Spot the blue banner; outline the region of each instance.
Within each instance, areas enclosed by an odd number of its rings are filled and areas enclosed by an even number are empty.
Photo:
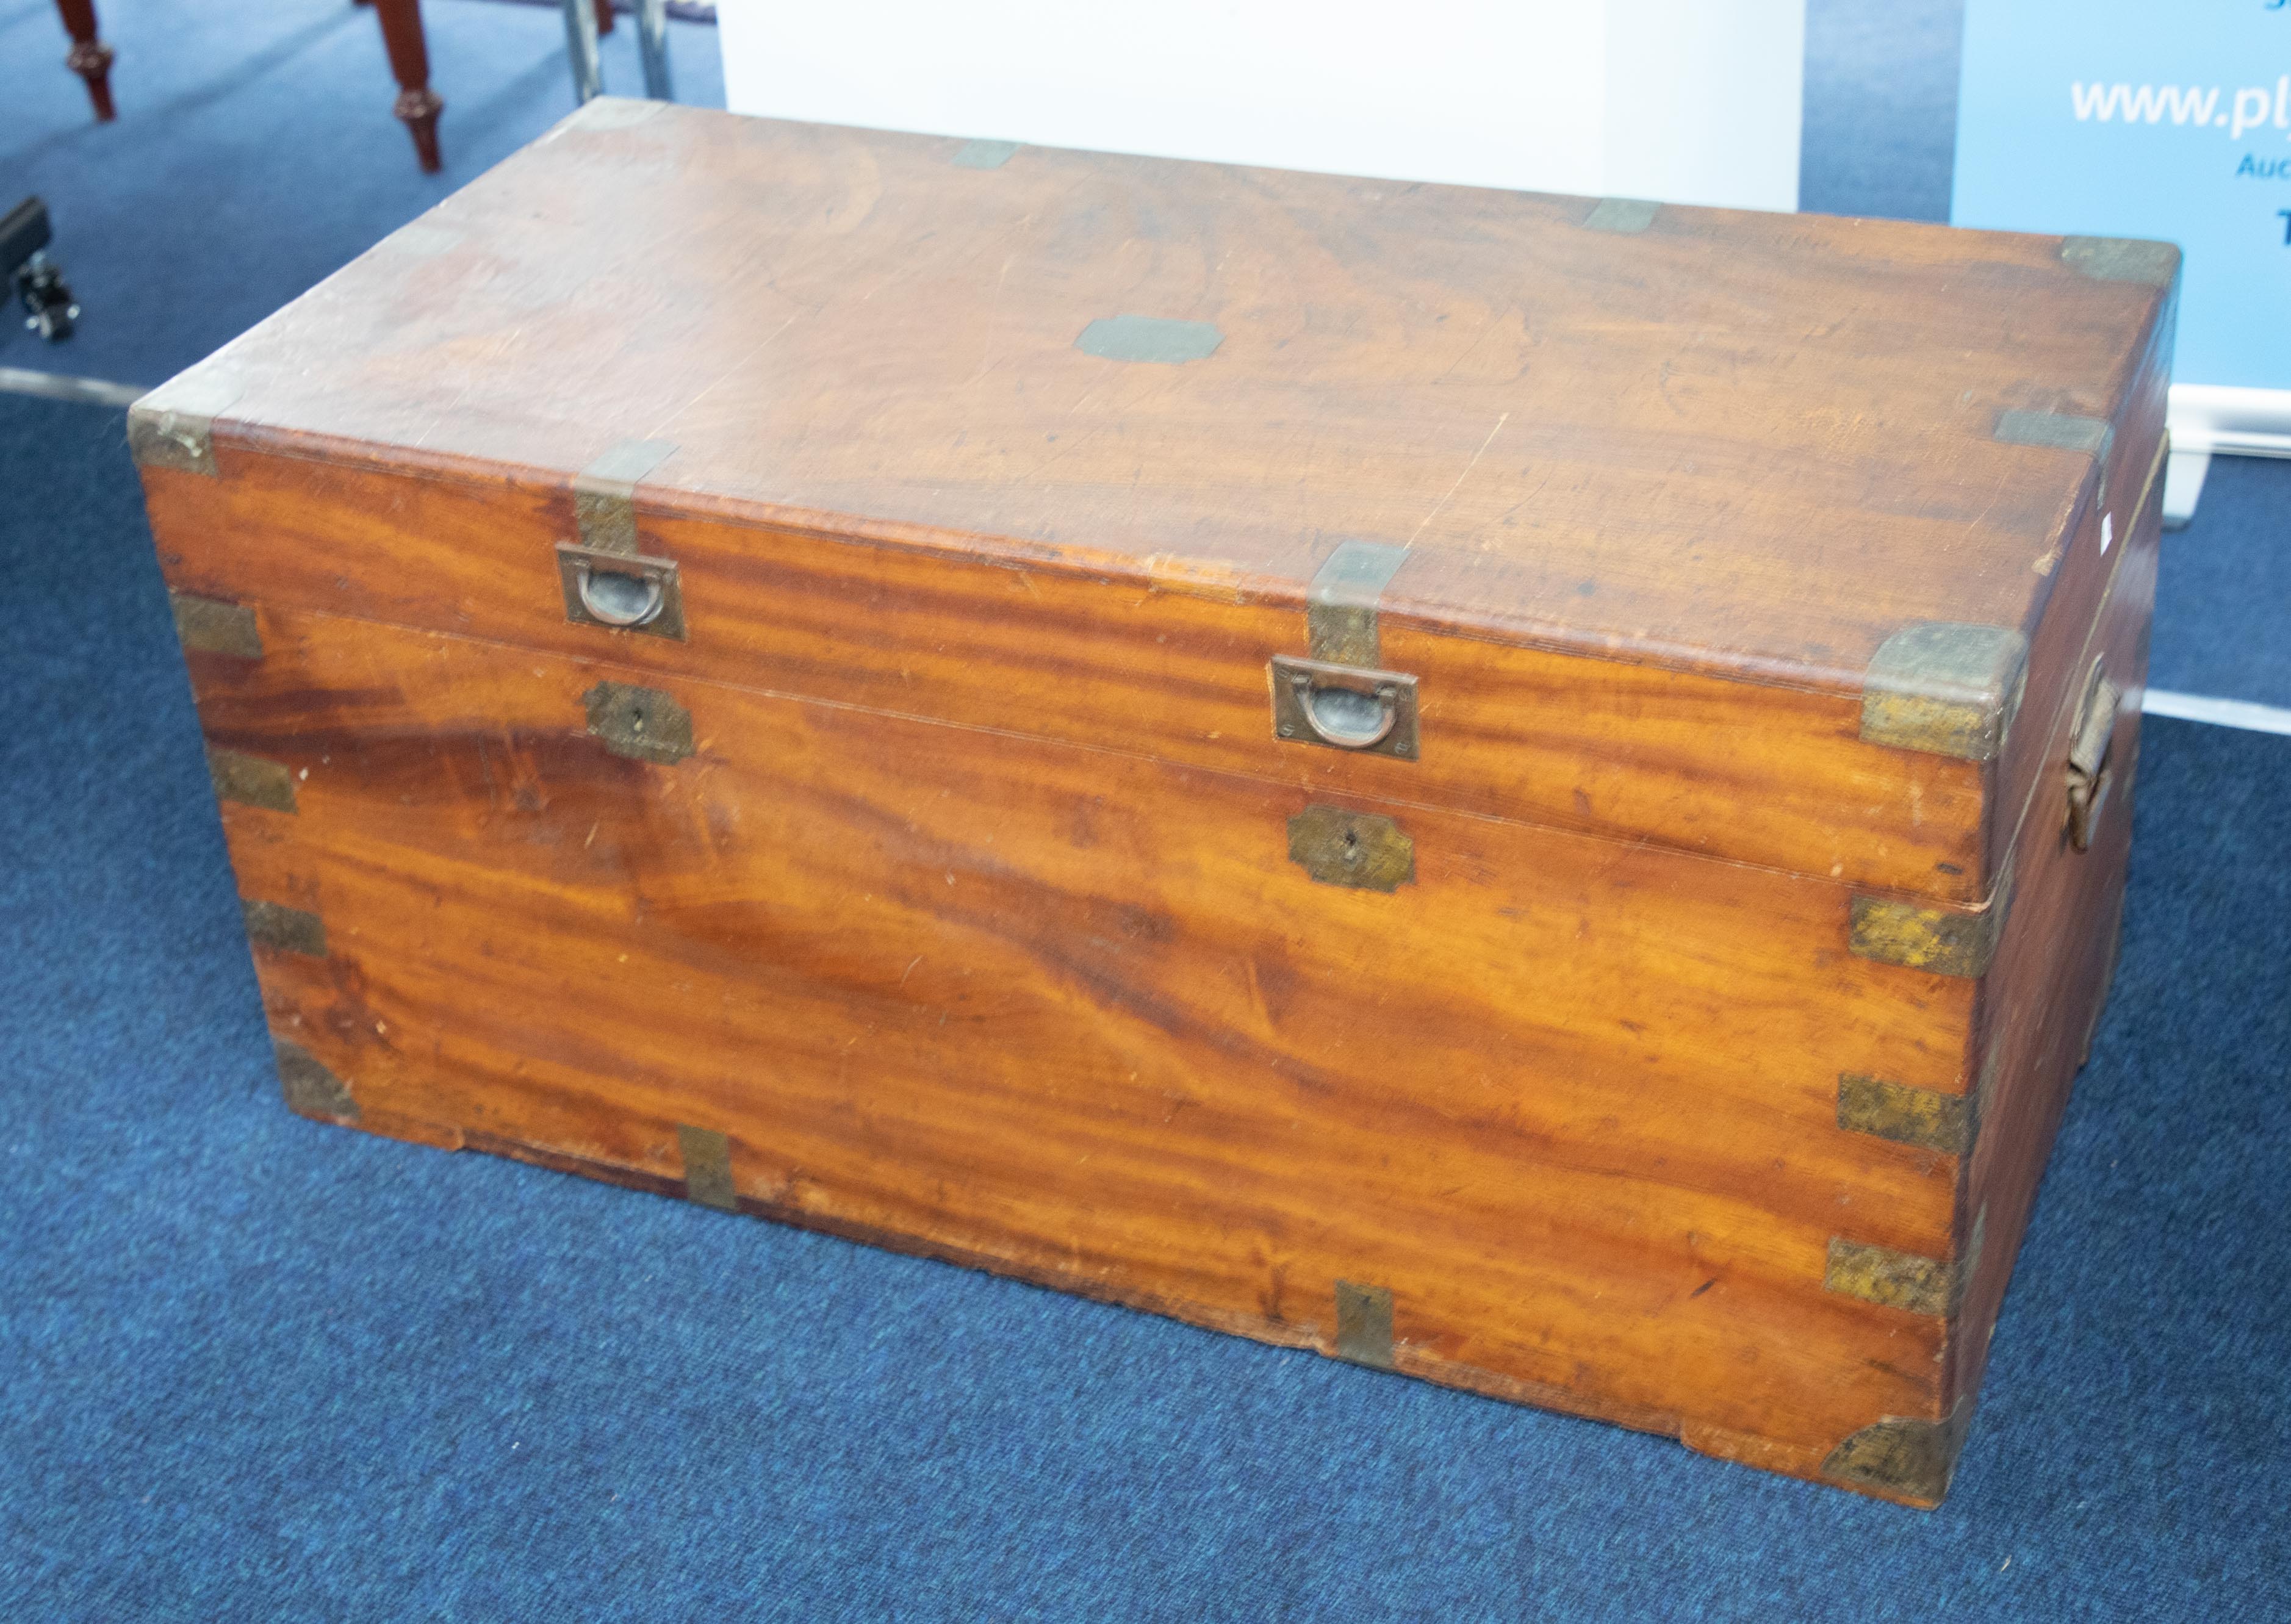
[[[1966,0],[1952,215],[1957,224],[2039,232],[2160,238],[2180,244],[2185,255],[2174,378],[2183,383],[2291,390],[2291,33],[2290,0]]]

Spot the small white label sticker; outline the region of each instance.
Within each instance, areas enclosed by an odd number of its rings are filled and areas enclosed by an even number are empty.
[[[2101,528],[2101,551],[2103,556],[2112,543],[2112,515],[2103,512]]]

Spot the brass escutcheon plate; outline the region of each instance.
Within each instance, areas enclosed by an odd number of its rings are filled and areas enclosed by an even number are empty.
[[[1288,820],[1289,855],[1315,882],[1389,893],[1415,880],[1414,843],[1395,819],[1315,803]]]

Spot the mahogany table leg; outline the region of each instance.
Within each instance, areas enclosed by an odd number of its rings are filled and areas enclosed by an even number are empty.
[[[445,103],[429,86],[429,64],[418,0],[373,0],[393,75],[400,88],[392,110],[408,126],[422,169],[426,173],[437,173],[442,165],[436,124]]]
[[[75,44],[66,58],[66,66],[84,79],[97,121],[110,122],[117,117],[107,76],[116,53],[111,46],[100,42],[93,0],[57,0],[64,27]]]

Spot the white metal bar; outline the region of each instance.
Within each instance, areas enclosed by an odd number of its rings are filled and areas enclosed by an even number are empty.
[[[2142,705],[2144,713],[2271,734],[2291,736],[2291,710],[2243,701],[2227,700],[2150,688],[2146,691]]]
[[[0,367],[0,392],[119,406],[130,406],[149,390],[144,387],[11,367]]]
[[[583,105],[602,93],[603,84],[599,34],[591,0],[561,0],[567,31],[568,52],[576,102]]]
[[[2168,419],[2174,452],[2207,452],[2291,458],[2291,390],[2174,383],[2169,391]]]
[[[2190,524],[2196,511],[2214,453],[2207,449],[2184,449],[2175,440],[2167,459],[2162,511],[2163,528],[2174,531],[2183,529]]]
[[[674,99],[667,45],[665,0],[636,0],[639,37],[647,97],[671,102]]]

